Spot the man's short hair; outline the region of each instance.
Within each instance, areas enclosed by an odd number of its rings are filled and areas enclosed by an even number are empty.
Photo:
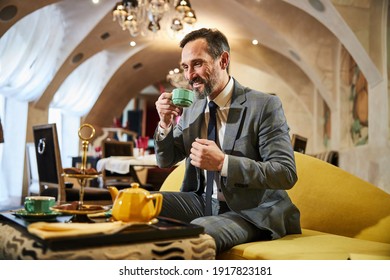
[[[182,48],[189,42],[199,39],[205,39],[208,45],[208,53],[213,59],[217,59],[222,53],[226,51],[230,54],[230,47],[228,41],[226,37],[223,33],[216,29],[201,28],[201,29],[196,30],[189,33],[182,39],[180,43],[180,47]]]

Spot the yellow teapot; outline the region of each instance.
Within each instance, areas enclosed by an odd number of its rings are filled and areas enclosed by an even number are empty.
[[[137,222],[146,223],[150,222],[159,215],[161,211],[163,195],[159,193],[150,194],[147,190],[140,188],[138,183],[132,183],[130,188],[123,189],[119,191],[116,187],[111,186],[107,187],[111,195],[113,201],[112,214],[113,219],[118,221],[129,222]]]

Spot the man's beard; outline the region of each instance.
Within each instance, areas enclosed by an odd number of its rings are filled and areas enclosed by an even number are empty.
[[[196,82],[201,82],[203,85],[204,86],[203,91],[199,91],[199,89],[197,88],[193,89],[193,93],[194,92],[197,99],[203,99],[212,94],[213,92],[214,85],[216,84],[216,79],[213,77],[215,76],[211,76],[209,80],[202,79],[201,77],[197,77],[189,82],[191,86]]]

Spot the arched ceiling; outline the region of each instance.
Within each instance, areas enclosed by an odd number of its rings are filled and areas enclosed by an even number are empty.
[[[304,111],[310,116],[313,112],[313,92],[317,92],[332,110],[336,106],[332,83],[335,64],[334,55],[340,45],[344,45],[361,67],[369,83],[376,83],[382,78],[377,68],[381,66],[374,55],[380,46],[369,44],[373,31],[369,25],[370,18],[379,17],[383,8],[387,8],[387,1],[361,0],[283,0],[191,0],[198,19],[197,27],[216,27],[225,33],[230,41],[232,49],[232,64],[243,64],[267,73],[288,86],[292,91],[293,98],[298,99]],[[57,5],[63,16],[65,34],[63,52],[52,80],[39,99],[35,101],[34,106],[43,109],[48,107],[55,93],[70,74],[75,72],[82,63],[100,52],[107,52],[116,64],[112,62],[110,76],[94,106],[86,116],[85,120],[98,126],[111,125],[112,116],[120,114],[130,100],[140,94],[143,89],[164,80],[169,70],[177,66],[180,58],[180,51],[177,41],[160,38],[151,39],[146,37],[135,38],[138,47],[132,48],[127,44],[132,39],[128,33],[122,31],[116,22],[113,22],[111,12],[117,0],[101,0],[97,6],[90,0],[37,0],[33,1],[17,0],[1,0],[0,5],[0,14],[4,15],[0,23],[0,35],[2,35],[20,19],[35,11],[48,5]],[[251,44],[252,39],[256,39],[261,43],[256,46]]]

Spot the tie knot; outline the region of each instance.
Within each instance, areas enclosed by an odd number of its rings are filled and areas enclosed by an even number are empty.
[[[214,101],[210,101],[208,104],[210,112],[215,112],[218,107],[218,106]]]

